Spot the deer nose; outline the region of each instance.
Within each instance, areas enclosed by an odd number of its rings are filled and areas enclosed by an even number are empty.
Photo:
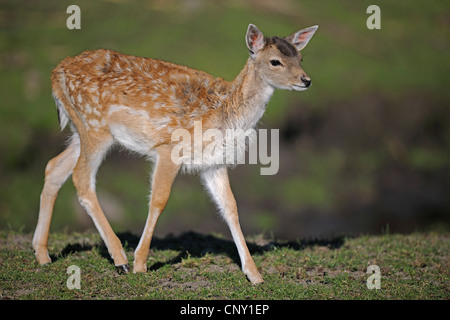
[[[311,79],[310,78],[306,76],[302,76],[301,79],[304,84],[306,88],[310,87],[311,83]]]

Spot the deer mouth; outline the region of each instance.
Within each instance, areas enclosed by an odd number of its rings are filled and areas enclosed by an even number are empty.
[[[308,87],[304,85],[291,85],[292,90],[297,91],[304,91],[308,89]]]

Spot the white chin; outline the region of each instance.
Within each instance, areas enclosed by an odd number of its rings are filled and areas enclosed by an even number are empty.
[[[304,91],[308,89],[306,86],[301,86],[293,85],[292,88],[292,90],[297,91]]]

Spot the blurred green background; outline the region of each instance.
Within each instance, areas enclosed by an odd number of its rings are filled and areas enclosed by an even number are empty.
[[[241,223],[245,234],[265,232],[290,239],[347,234],[390,232],[407,232],[432,228],[449,228],[450,79],[450,6],[448,1],[367,1],[361,0],[331,1],[258,0],[248,1],[169,0],[139,1],[8,1],[0,0],[0,187],[0,225],[2,229],[32,231],[37,221],[40,195],[46,162],[63,150],[68,131],[60,133],[49,80],[52,69],[63,59],[88,49],[107,48],[130,54],[161,59],[189,66],[229,80],[237,75],[248,57],[244,36],[249,23],[255,24],[267,35],[285,36],[305,27],[318,24],[320,28],[304,51],[304,67],[314,85],[304,93],[276,91],[261,124],[262,128],[280,129],[280,170],[275,176],[260,176],[260,165],[241,165],[231,172],[231,181],[240,211]],[[99,171],[97,188],[100,201],[113,227],[117,232],[130,231],[139,234],[143,228],[147,213],[150,164],[130,154],[116,151],[110,154]],[[156,235],[188,231],[229,233],[195,176],[179,176],[175,182],[169,203],[157,226]],[[56,202],[51,230],[76,231],[95,228],[78,203],[73,183],[68,179]],[[381,30],[368,30],[366,7],[375,3],[381,7]],[[81,7],[81,30],[68,30],[66,9],[71,3]]]

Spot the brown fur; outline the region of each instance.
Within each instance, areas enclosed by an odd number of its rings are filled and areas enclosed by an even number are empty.
[[[47,249],[48,235],[54,203],[59,189],[71,173],[80,203],[91,217],[102,237],[114,261],[115,265],[127,271],[127,258],[119,240],[111,228],[99,204],[95,190],[95,176],[106,152],[114,144],[119,144],[131,150],[153,158],[155,163],[152,179],[152,193],[147,221],[139,244],[135,251],[134,272],[145,272],[149,246],[157,220],[168,200],[172,184],[181,167],[172,161],[171,152],[176,142],[172,141],[172,133],[177,129],[186,129],[192,133],[195,121],[201,121],[203,131],[210,129],[249,129],[255,126],[263,114],[274,89],[306,90],[310,82],[300,65],[300,57],[296,50],[305,46],[317,27],[302,30],[285,39],[271,38],[265,40],[261,32],[251,24],[246,35],[246,43],[251,54],[245,66],[236,78],[230,82],[190,68],[158,60],[127,55],[110,50],[87,51],[75,57],[66,58],[53,71],[51,80],[61,128],[70,121],[73,134],[71,142],[66,150],[47,164],[45,182],[41,197],[39,217],[33,242],[37,260],[42,264],[50,262]],[[197,169],[228,224],[240,256],[243,270],[252,283],[260,283],[262,279],[249,253],[239,223],[236,203],[229,184],[226,166],[199,165]],[[274,67],[269,63],[274,59],[280,60],[280,65]]]

